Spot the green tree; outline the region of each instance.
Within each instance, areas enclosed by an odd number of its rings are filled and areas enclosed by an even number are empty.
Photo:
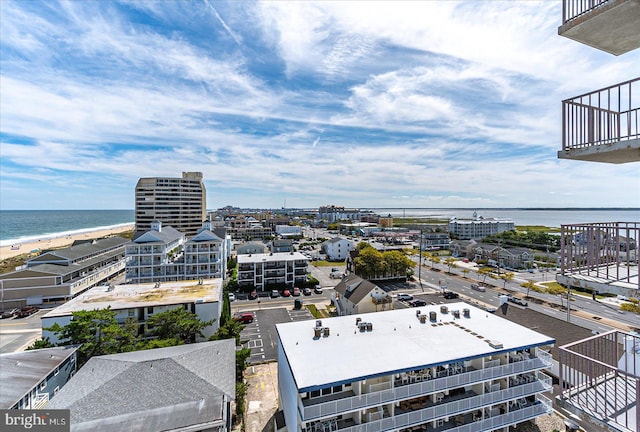
[[[182,343],[190,343],[195,342],[197,336],[203,337],[202,330],[207,327],[213,324],[216,320],[205,321],[201,321],[196,314],[186,310],[184,308],[178,307],[152,316],[147,319],[147,326],[150,330],[150,335],[162,339],[174,339]]]
[[[500,275],[500,279],[504,280],[503,281],[503,288],[506,288],[506,283],[514,279],[514,273],[508,272]]]
[[[385,272],[385,264],[381,253],[371,246],[370,248],[363,248],[354,260],[355,268],[355,273],[362,278],[367,279],[374,277],[381,272]]]
[[[433,253],[428,256],[430,256],[430,260],[432,263],[432,268],[434,264],[437,264],[441,262],[441,259],[439,255]]]
[[[406,255],[399,251],[389,251],[383,253],[383,259],[385,263],[385,268],[388,274],[395,275],[407,275],[409,269],[413,267],[414,265],[413,261],[409,259]]]
[[[449,257],[445,259],[445,263],[448,267],[448,273],[452,273],[451,272],[452,267],[455,268],[457,267],[456,263],[456,259],[452,257]]]
[[[542,290],[536,286],[536,284],[534,280],[527,280],[527,281],[520,284],[520,286],[527,289],[527,293],[526,296],[528,299],[530,291],[531,290],[538,292],[541,292]]]
[[[209,338],[209,340],[221,340],[234,338],[236,341],[236,346],[240,346],[241,342],[240,335],[244,325],[238,321],[234,319],[230,319],[220,326],[214,335]]]
[[[61,341],[58,345],[81,345],[78,351],[78,364],[83,365],[91,356],[110,354],[121,352],[122,340],[128,340],[135,336],[125,333],[126,331],[117,321],[115,317],[116,313],[109,307],[105,309],[87,310],[73,312],[71,321],[66,326],[61,326],[57,323],[45,329],[56,334],[57,339]]]
[[[482,275],[483,277],[483,281],[482,279],[483,284],[486,280],[486,278],[490,273],[491,275],[492,271],[491,269],[487,267],[482,267],[484,268],[480,268],[477,272],[479,276]]]
[[[55,346],[53,343],[52,344],[47,336],[46,338],[42,338],[38,339],[31,344],[31,345],[26,348],[26,350],[33,350],[45,348],[50,348]]]

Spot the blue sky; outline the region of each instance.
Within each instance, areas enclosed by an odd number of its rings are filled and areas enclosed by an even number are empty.
[[[367,207],[640,207],[639,163],[617,165],[559,160],[555,157],[561,146],[561,100],[636,77],[640,66],[640,50],[615,57],[557,35],[562,2],[397,2],[266,2],[168,1],[81,1],[0,1],[0,205],[2,209],[133,209],[134,188],[138,177],[180,176],[182,171],[203,171],[209,206],[282,207],[314,207],[327,204]]]

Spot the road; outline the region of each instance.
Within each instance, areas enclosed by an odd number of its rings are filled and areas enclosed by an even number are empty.
[[[486,278],[486,282],[495,285],[494,289],[487,288],[486,292],[482,293],[471,289],[470,284],[478,280],[476,272],[469,272],[465,280],[460,268],[452,268],[453,276],[446,274],[449,269],[448,265],[438,264],[434,266],[439,272],[423,265],[421,272],[421,279],[425,287],[437,289],[443,285],[449,290],[457,292],[477,301],[486,303],[495,307],[499,305],[498,294],[502,292],[519,293],[523,298],[527,292],[526,288],[521,287],[520,283],[530,279],[539,281],[550,280],[555,280],[555,272],[541,274],[537,272],[533,274],[527,273],[516,274],[513,280],[504,284],[505,281]],[[640,327],[640,318],[637,314],[627,313],[621,313],[616,306],[599,301],[595,301],[588,297],[573,294],[571,304],[571,309],[581,311],[587,314],[591,314],[594,318],[587,320],[574,315],[570,317],[571,322],[598,331],[610,331],[611,327],[602,325],[597,322],[602,318],[618,322],[634,328]],[[542,303],[529,302],[529,308],[557,318],[566,320],[566,300],[554,295],[530,291],[529,296],[540,301]],[[555,305],[557,307],[550,307],[544,303]]]
[[[0,320],[0,354],[22,351],[42,335],[41,324],[41,316],[47,313],[50,309],[40,309],[37,313],[25,318],[13,318]]]

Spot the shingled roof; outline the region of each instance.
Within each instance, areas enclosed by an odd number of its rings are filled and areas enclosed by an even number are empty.
[[[226,408],[225,403],[235,398],[235,340],[225,340],[101,356],[91,358],[74,377],[49,403],[48,409],[70,409],[72,427],[76,430],[140,430],[167,430],[205,424],[221,420],[221,414]]]

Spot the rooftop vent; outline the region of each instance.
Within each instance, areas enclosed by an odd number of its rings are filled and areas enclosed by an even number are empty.
[[[360,325],[359,324],[362,320],[362,318],[358,317],[356,319],[356,325]]]
[[[495,349],[499,349],[503,348],[503,344],[501,342],[494,340],[489,340],[488,343],[491,347]]]
[[[467,318],[470,318],[470,309],[466,308],[464,308],[463,311],[463,316]]]
[[[315,327],[314,330],[314,338],[320,338],[322,333],[322,328],[320,327]]]
[[[421,315],[421,311],[419,310],[417,310],[416,313],[416,317],[419,317]]]
[[[426,316],[425,314],[421,314],[419,317],[420,323],[425,323],[426,321]]]
[[[441,313],[446,314],[448,313],[448,307],[444,305],[443,304],[440,308]]]
[[[437,319],[437,313],[435,311],[431,311],[430,313],[429,311],[429,317],[430,321],[435,322]]]
[[[316,320],[316,327],[322,327],[322,321],[320,320]]]
[[[452,313],[455,318],[460,318],[460,311],[458,310],[453,310]]]
[[[329,327],[324,327],[322,330],[322,332],[324,337],[328,337],[330,335],[330,331]]]

